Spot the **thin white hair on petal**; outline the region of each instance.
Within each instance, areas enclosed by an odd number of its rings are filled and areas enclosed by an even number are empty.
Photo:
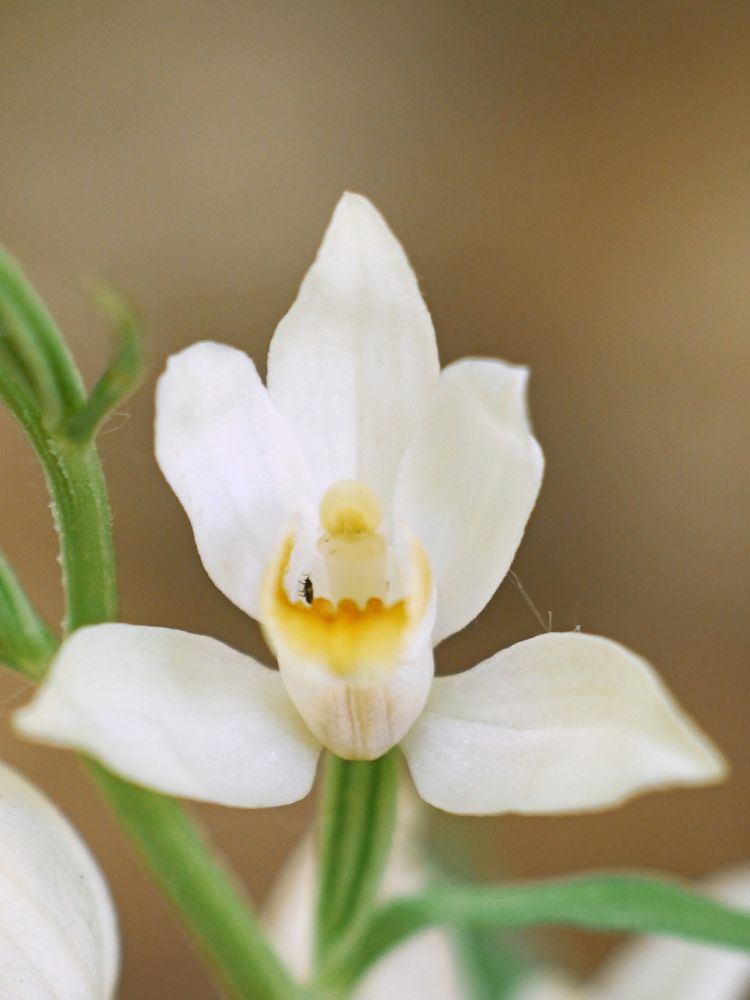
[[[524,602],[531,612],[543,632],[552,632],[553,614],[551,610],[547,612],[547,622],[543,617],[537,606],[522,583],[517,573],[511,568],[508,572],[508,576]]]

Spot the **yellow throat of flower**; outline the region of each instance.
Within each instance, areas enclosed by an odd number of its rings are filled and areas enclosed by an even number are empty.
[[[340,481],[332,486],[323,497],[319,513],[322,532],[315,550],[325,566],[328,597],[316,596],[313,580],[307,575],[300,581],[295,599],[290,598],[285,583],[296,539],[290,534],[284,541],[278,558],[270,569],[265,589],[264,625],[271,644],[277,648],[282,645],[294,655],[326,666],[331,673],[343,677],[366,671],[386,669],[397,663],[406,637],[414,624],[420,620],[428,605],[431,587],[431,573],[425,553],[416,540],[412,542],[411,562],[415,585],[400,599],[386,605],[388,586],[388,549],[383,534],[378,531],[381,521],[380,505],[374,491],[359,481]]]

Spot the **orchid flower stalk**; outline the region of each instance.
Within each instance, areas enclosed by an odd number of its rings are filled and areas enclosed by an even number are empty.
[[[215,585],[260,624],[279,669],[274,669],[209,637],[115,621],[117,596],[108,501],[94,440],[101,421],[136,383],[141,365],[135,318],[115,297],[102,300],[121,333],[115,360],[88,394],[54,322],[11,261],[0,258],[0,393],[29,436],[46,473],[60,537],[67,611],[62,642],[40,621],[10,567],[0,567],[0,652],[10,667],[42,681],[36,695],[14,718],[23,736],[90,755],[89,769],[229,991],[242,998],[347,997],[373,963],[421,928],[478,924],[517,927],[550,922],[681,935],[750,951],[750,917],[667,881],[589,875],[535,886],[428,886],[387,901],[379,893],[394,827],[401,755],[421,796],[433,806],[458,813],[550,813],[609,807],[650,788],[717,782],[726,771],[720,752],[679,707],[647,662],[614,641],[577,632],[542,634],[500,652],[454,677],[434,677],[434,647],[478,615],[508,571],[540,488],[543,460],[526,411],[526,369],[489,359],[465,359],[440,370],[432,323],[405,253],[375,208],[359,195],[343,197],[295,303],[272,339],[265,387],[249,357],[218,343],[197,344],[171,359],[157,392],[157,461],[191,520],[200,557]],[[206,837],[172,795],[248,808],[290,803],[310,792],[322,749],[327,755],[318,828],[318,880],[313,980],[299,987],[268,943],[245,897]]]

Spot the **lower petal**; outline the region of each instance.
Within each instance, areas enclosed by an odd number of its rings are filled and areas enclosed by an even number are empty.
[[[596,636],[574,632],[544,634],[512,646],[462,674],[435,680],[425,710],[404,741],[404,750],[418,791],[430,803],[449,812],[472,814],[503,813],[559,813],[615,806],[636,793],[665,786],[714,783],[722,778],[726,768],[719,752],[680,709],[649,665],[619,644]]]
[[[375,760],[399,743],[424,708],[433,678],[434,669],[432,651],[428,645],[413,656],[393,666],[385,666],[383,670],[357,676],[337,676],[321,663],[277,650],[281,675],[290,697],[315,737],[331,752],[342,758],[356,760]]]
[[[319,748],[290,702],[278,673],[213,639],[176,630],[107,623],[78,630],[63,644],[48,678],[32,702],[15,714],[15,724],[22,736],[90,753],[122,776],[164,793],[232,806],[257,807],[287,804],[305,796],[313,784]]]

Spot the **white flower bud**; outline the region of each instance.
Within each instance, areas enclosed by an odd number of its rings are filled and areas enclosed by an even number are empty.
[[[113,996],[119,963],[119,950],[115,915],[106,884],[92,856],[70,824],[42,794],[11,768],[0,764],[0,996],[20,1000],[108,1000]]]

